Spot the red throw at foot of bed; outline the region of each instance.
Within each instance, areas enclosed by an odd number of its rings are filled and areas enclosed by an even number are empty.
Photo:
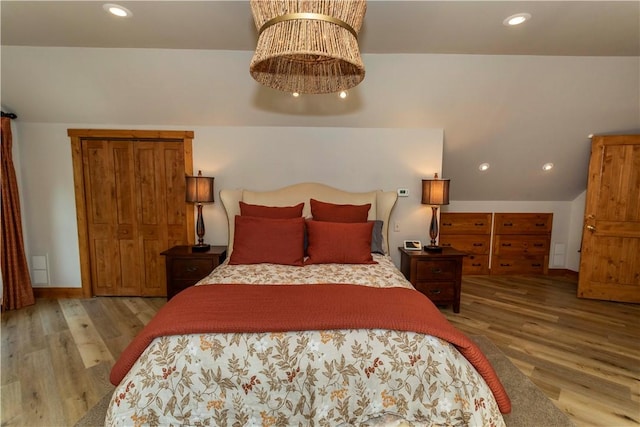
[[[490,388],[502,413],[509,413],[511,409],[509,397],[491,365],[477,345],[452,325],[446,319],[429,300],[417,291],[403,288],[375,288],[357,285],[337,284],[298,286],[274,285],[215,285],[191,287],[171,299],[158,313],[125,350],[111,371],[110,381],[117,386],[153,339],[160,336],[206,333],[237,333],[348,329],[382,329],[417,332],[434,336],[450,342],[462,353],[483,377]]]

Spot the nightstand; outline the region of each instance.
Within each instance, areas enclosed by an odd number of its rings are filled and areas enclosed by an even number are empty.
[[[401,271],[417,290],[424,294],[436,305],[453,305],[453,312],[460,313],[460,302],[463,259],[467,254],[445,246],[441,252],[429,252],[409,250],[400,247],[401,257]]]
[[[181,291],[193,285],[198,281],[206,276],[226,259],[227,246],[211,246],[209,250],[205,252],[193,252],[190,245],[186,246],[174,246],[160,254],[166,256],[166,274],[167,296],[168,300]]]

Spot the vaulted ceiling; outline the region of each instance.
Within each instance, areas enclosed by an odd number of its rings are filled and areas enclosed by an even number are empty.
[[[640,132],[640,1],[428,1],[370,0],[359,40],[368,76],[343,105],[324,94],[292,108],[285,94],[260,87],[252,80],[244,81],[257,36],[248,1],[118,1],[134,13],[131,18],[117,19],[105,13],[101,1],[1,1],[2,106],[29,122],[159,125],[266,126],[436,127],[445,129],[443,173],[456,182],[459,200],[572,200],[584,190],[589,149],[588,133]],[[227,83],[216,87],[216,100],[225,99],[229,104],[223,112],[186,90],[175,89],[177,105],[195,105],[189,116],[171,115],[170,119],[159,111],[136,104],[136,100],[151,101],[165,79],[175,70],[155,69],[153,78],[145,68],[138,72],[127,49],[141,49],[151,58],[161,49],[172,62],[180,58],[207,63],[246,61],[246,70],[241,80],[231,75]],[[98,73],[104,64],[91,63],[97,52],[105,53],[99,57],[119,61],[119,68],[132,71],[117,89],[108,78],[91,80],[92,92],[126,91],[131,96],[107,96],[112,109],[68,101],[67,97],[86,79],[75,73]],[[406,78],[411,84],[390,78],[394,66],[414,68],[413,73],[423,73],[433,85],[416,85],[415,76]],[[506,27],[501,23],[507,16],[528,11],[533,19],[518,27]],[[545,160],[555,163],[553,182],[543,177],[540,168]],[[248,102],[235,101],[240,85],[249,86]],[[485,161],[492,164],[488,177],[478,174],[477,165]],[[182,75],[187,80],[199,85],[207,77]],[[126,117],[104,112],[126,110]],[[389,86],[388,93],[372,86]]]

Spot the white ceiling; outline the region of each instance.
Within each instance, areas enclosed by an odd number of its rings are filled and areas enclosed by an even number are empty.
[[[102,1],[15,1],[1,0],[2,86],[2,109],[16,112],[20,120],[35,122],[128,125],[419,127],[443,128],[445,136],[443,171],[456,185],[455,200],[573,200],[585,188],[589,133],[640,132],[640,1],[369,1],[359,40],[368,75],[344,105],[323,95],[292,108],[284,94],[262,88],[248,77],[248,61],[257,39],[248,1],[117,1],[134,13],[132,18],[117,19],[103,12]],[[509,15],[526,11],[534,17],[521,27],[505,27],[501,22]],[[488,160],[493,166],[508,157],[508,167],[492,168],[489,181],[478,177],[477,164]],[[554,182],[537,176],[542,160],[556,163]],[[392,81],[393,67],[415,67],[407,81]],[[173,64],[158,68],[156,51],[148,49],[173,49],[162,54]],[[82,103],[79,86],[85,95],[102,96],[102,102]],[[166,107],[149,101],[170,98],[175,111],[169,114]],[[211,71],[208,79],[200,64],[219,64],[221,71]],[[522,97],[507,96],[526,79]],[[127,50],[97,48],[145,48],[144,54],[134,55]],[[93,48],[89,50],[32,49],[27,47]],[[224,83],[226,66],[237,74]],[[126,93],[113,88],[115,74]],[[428,86],[412,79],[423,72]],[[179,74],[185,80],[169,83],[167,79]],[[202,94],[206,86],[212,95]],[[183,60],[183,69],[174,62]]]
[[[640,1],[429,1],[369,0],[359,40],[362,53],[430,53],[601,56],[640,56],[639,14]],[[134,12],[131,18],[119,20],[107,15],[101,6],[109,1],[14,1],[2,0],[2,45],[149,48],[231,50],[251,50],[255,48],[256,32],[247,0],[215,1],[114,1]],[[534,17],[525,26],[507,28],[501,24],[505,17],[522,12],[529,12]]]

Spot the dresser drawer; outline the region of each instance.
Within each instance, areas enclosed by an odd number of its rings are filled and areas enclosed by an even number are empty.
[[[440,283],[436,282],[417,282],[416,286],[415,284],[416,289],[422,293],[434,302],[450,302],[454,298],[455,294],[455,282],[444,282]]]
[[[198,280],[210,273],[214,269],[214,264],[211,259],[183,258],[176,258],[171,260],[170,275],[172,279]]]
[[[490,234],[491,230],[491,213],[450,213],[442,212],[440,218],[440,234],[450,235],[451,234]]]
[[[488,254],[490,247],[490,235],[440,235],[440,245],[444,247],[454,247],[455,249],[473,254]]]
[[[463,259],[463,274],[476,275],[484,275],[489,274],[489,255],[479,255],[471,254]]]
[[[552,227],[552,220],[553,214],[549,213],[496,213],[494,219],[494,234],[550,234]]]
[[[550,248],[550,240],[548,235],[496,235],[494,238],[493,254],[498,255],[509,255],[513,254],[528,255],[548,255]]]
[[[453,260],[418,260],[416,263],[416,281],[440,281],[455,280],[456,276],[456,269],[457,263]]]
[[[544,274],[546,258],[544,257],[515,257],[495,256],[492,257],[491,270],[491,274]]]

